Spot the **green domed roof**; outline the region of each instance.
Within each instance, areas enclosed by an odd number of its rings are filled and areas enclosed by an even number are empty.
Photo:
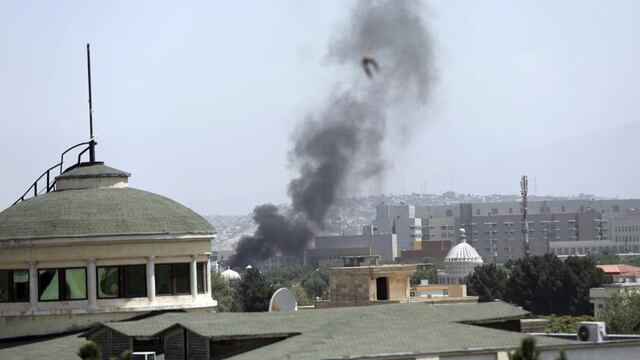
[[[96,177],[128,177],[131,175],[128,173],[105,165],[101,161],[96,163],[82,163],[78,166],[72,169],[67,169],[64,173],[57,177],[57,179],[71,178]]]
[[[57,191],[31,198],[10,207],[0,213],[0,240],[47,238],[135,235],[213,235],[215,232],[213,228],[204,218],[181,204],[162,196],[141,190],[126,187],[124,188],[96,188],[77,190]]]

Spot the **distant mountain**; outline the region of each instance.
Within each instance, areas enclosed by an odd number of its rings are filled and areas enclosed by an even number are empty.
[[[530,189],[533,194],[536,178],[540,194],[595,193],[611,197],[636,198],[640,196],[638,181],[640,177],[640,167],[637,160],[640,155],[640,121],[626,124],[616,125],[581,134],[573,134],[560,140],[549,142],[540,139],[541,145],[523,150],[506,151],[498,157],[488,159],[484,162],[472,163],[470,173],[479,174],[492,179],[495,187],[502,188],[511,184],[523,174],[528,174],[530,179]],[[554,130],[549,128],[550,134]]]
[[[234,248],[241,236],[251,234],[256,230],[256,225],[253,221],[250,214],[245,215],[209,215],[204,217],[215,227],[218,234],[216,238],[213,242],[214,249],[225,250],[230,250]]]

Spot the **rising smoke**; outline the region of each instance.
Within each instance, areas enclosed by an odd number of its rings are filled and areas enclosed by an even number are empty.
[[[286,255],[301,255],[316,230],[321,228],[327,214],[338,197],[353,185],[381,177],[386,167],[383,148],[385,141],[393,140],[405,142],[409,127],[426,116],[421,112],[428,103],[434,76],[432,45],[430,36],[422,15],[426,11],[418,0],[360,0],[355,4],[349,24],[339,32],[330,46],[328,57],[329,62],[347,69],[345,80],[334,87],[325,106],[309,115],[293,135],[294,146],[290,154],[291,165],[299,171],[299,176],[291,181],[288,187],[288,193],[292,200],[293,213],[284,215],[273,205],[260,205],[254,209],[253,218],[258,225],[255,235],[241,238],[230,262],[232,266],[243,266],[253,261],[266,259],[279,253]],[[375,59],[380,70],[368,78],[361,66],[361,61],[365,56]]]

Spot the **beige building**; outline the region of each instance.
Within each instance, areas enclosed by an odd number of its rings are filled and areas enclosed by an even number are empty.
[[[316,302],[316,308],[351,306],[363,306],[393,303],[416,302],[447,302],[451,303],[462,302],[477,302],[477,297],[469,297],[466,293],[466,285],[432,285],[424,284],[411,287],[410,282],[411,278],[416,271],[416,265],[380,265],[375,262],[368,261],[375,257],[345,257],[345,267],[328,268],[327,273],[329,277],[330,293],[330,300]]]
[[[78,164],[56,177],[54,186],[47,184],[47,192],[15,204],[0,213],[0,338],[6,338],[54,333],[86,327],[96,322],[123,319],[153,311],[182,309],[193,310],[213,308],[216,304],[210,293],[210,243],[214,236],[214,229],[198,214],[168,198],[128,187],[129,174],[97,162]]]
[[[345,260],[345,267],[336,267],[327,269],[330,285],[330,300],[317,302],[317,307],[356,306],[400,302],[408,302],[410,298],[410,279],[416,270],[415,265],[368,265],[358,266],[362,264],[357,258],[350,257]]]

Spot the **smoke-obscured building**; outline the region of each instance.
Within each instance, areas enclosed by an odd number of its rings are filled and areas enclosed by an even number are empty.
[[[343,256],[350,256],[367,255],[380,256],[381,260],[386,263],[393,263],[398,254],[397,238],[397,234],[378,234],[373,226],[369,225],[364,227],[361,235],[316,236],[313,242],[313,248],[307,250],[307,261],[310,266],[318,267],[334,265],[339,265]]]
[[[254,266],[262,271],[267,272],[286,267],[292,267],[301,266],[305,265],[304,257],[299,256],[285,255],[279,254],[263,260],[255,261]]]

